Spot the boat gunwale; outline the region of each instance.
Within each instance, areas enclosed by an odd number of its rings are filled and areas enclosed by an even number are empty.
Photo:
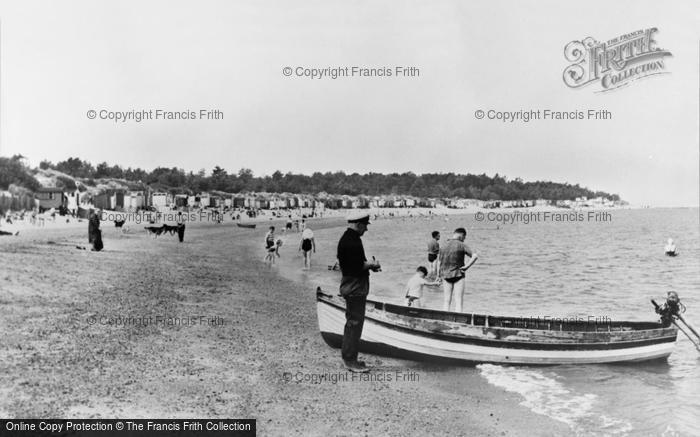
[[[582,342],[578,341],[568,341],[536,342],[511,339],[481,338],[457,333],[435,332],[403,326],[374,318],[366,315],[367,320],[393,330],[409,333],[413,335],[456,343],[461,343],[506,349],[550,350],[569,351],[573,350],[588,351],[617,349],[621,350],[666,343],[675,343],[677,339],[677,331],[672,335],[657,335],[647,338],[632,340]],[[343,307],[319,296],[317,303],[323,303],[340,311],[344,311]],[[511,329],[516,330],[515,328],[497,328],[501,329]],[[489,328],[477,325],[476,327]],[[524,329],[516,329],[520,332]]]
[[[368,299],[367,303],[373,305],[377,309],[403,317],[450,322],[456,323],[466,326],[493,328],[501,330],[508,330],[519,331],[528,330],[542,332],[568,332],[597,334],[637,332],[641,333],[673,329],[673,326],[664,326],[661,322],[641,321],[620,321],[610,322],[615,329],[595,331],[590,330],[574,329],[561,330],[537,326],[526,327],[503,326],[488,324],[474,324],[457,320],[457,318],[468,318],[472,321],[479,317],[491,320],[495,319],[499,321],[506,320],[522,321],[528,319],[523,317],[501,316],[494,316],[485,314],[467,313],[459,313],[440,310],[421,308],[414,308]],[[343,307],[335,304],[336,297],[323,292],[318,288],[317,293],[317,301],[324,301],[331,305],[344,309]],[[581,325],[586,326],[591,324],[581,321]],[[631,329],[623,332],[623,326]],[[424,315],[431,315],[439,317],[424,317]],[[410,311],[418,314],[405,314]],[[657,334],[656,338],[663,338]],[[553,319],[552,324],[557,323]]]

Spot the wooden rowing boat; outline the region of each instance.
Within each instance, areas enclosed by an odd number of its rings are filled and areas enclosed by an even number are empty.
[[[243,228],[249,228],[254,229],[256,228],[256,224],[252,223],[237,223],[237,226]]]
[[[360,348],[365,352],[412,359],[523,364],[580,364],[625,362],[664,359],[670,355],[676,342],[678,330],[675,326],[665,326],[658,322],[609,321],[596,323],[585,320],[547,320],[532,318],[502,317],[416,308],[368,300]],[[345,299],[324,293],[318,288],[317,293],[317,312],[320,332],[327,344],[333,347],[341,347],[345,321]]]

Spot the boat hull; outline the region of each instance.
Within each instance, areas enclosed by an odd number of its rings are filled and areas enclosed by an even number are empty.
[[[513,329],[513,335],[504,337],[504,329],[493,329],[487,326],[468,326],[446,322],[437,323],[433,319],[427,323],[425,319],[407,317],[376,308],[382,304],[369,301],[359,350],[370,353],[412,359],[450,362],[527,364],[538,365],[616,363],[664,359],[672,353],[678,332],[672,328],[659,328],[658,332],[634,333],[634,339],[626,341],[606,341],[596,342],[579,333],[572,333],[572,337],[579,337],[581,342],[574,342],[563,333],[536,332],[541,337],[559,335],[563,340],[551,339],[545,343],[537,341],[509,341],[509,337],[522,339],[533,331],[524,334],[522,329]],[[344,299],[327,297],[320,297],[317,301],[318,322],[322,337],[331,347],[341,347],[345,322]]]
[[[256,224],[245,224],[237,223],[237,226],[241,228],[245,228],[254,229],[256,228]]]

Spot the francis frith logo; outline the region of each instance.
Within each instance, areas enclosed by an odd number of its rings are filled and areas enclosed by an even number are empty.
[[[569,88],[579,88],[596,83],[601,88],[596,92],[604,92],[623,87],[639,79],[655,75],[668,73],[665,62],[665,57],[672,56],[670,52],[658,46],[655,36],[658,28],[649,28],[622,35],[604,42],[600,42],[591,37],[572,41],[565,46],[564,54],[567,61],[572,63],[563,71],[563,81]]]

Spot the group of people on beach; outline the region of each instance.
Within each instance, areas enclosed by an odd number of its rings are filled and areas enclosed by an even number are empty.
[[[441,249],[439,242],[440,238],[440,231],[433,231],[427,245],[429,269],[423,266],[417,267],[415,275],[406,283],[406,306],[421,307],[424,287],[438,285],[442,285],[444,294],[443,311],[450,311],[453,299],[455,303],[455,311],[462,312],[467,270],[475,263],[478,258],[477,254],[465,243],[467,233],[466,229],[460,227],[455,230],[451,239],[448,239]],[[427,277],[432,277],[434,281],[429,281]]]
[[[301,237],[298,247],[298,251],[302,252],[303,256],[303,270],[311,270],[311,252],[316,253],[316,244],[313,231],[305,224],[305,220],[302,220]],[[275,264],[275,259],[281,257],[279,250],[283,244],[283,239],[275,237],[275,226],[270,226],[265,236],[265,253],[264,262],[271,266]],[[291,225],[283,231],[291,230]]]
[[[337,257],[342,275],[339,290],[340,294],[346,301],[345,315],[346,319],[343,336],[341,354],[344,365],[351,372],[367,372],[370,370],[363,361],[358,360],[359,345],[364,323],[367,297],[369,293],[369,282],[370,272],[381,272],[381,265],[374,257],[368,262],[361,238],[367,230],[370,223],[370,217],[368,213],[357,212],[347,217],[348,227],[340,239],[337,248]],[[449,311],[454,299],[456,312],[463,312],[463,295],[465,290],[466,272],[477,260],[478,256],[465,242],[467,231],[462,227],[455,229],[451,239],[447,240],[443,246],[439,246],[440,234],[436,230],[432,234],[432,238],[428,245],[428,261],[430,265],[430,272],[435,275],[434,281],[427,281],[428,269],[422,265],[418,267],[415,274],[408,282],[406,289],[406,302],[408,306],[420,306],[424,287],[441,283],[443,287],[444,297],[443,310]]]

